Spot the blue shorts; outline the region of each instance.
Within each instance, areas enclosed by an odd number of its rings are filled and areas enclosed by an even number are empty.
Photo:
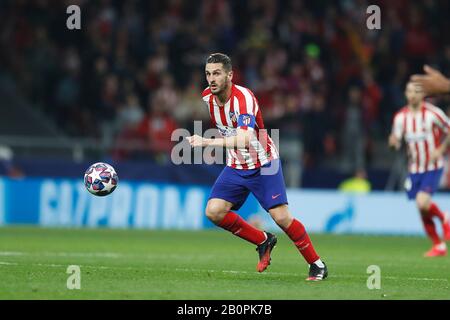
[[[425,192],[429,194],[432,194],[438,190],[440,179],[444,169],[437,169],[439,170],[427,171],[423,173],[411,174],[410,173],[405,182],[405,189],[410,200],[415,199],[418,192],[420,191]]]
[[[287,204],[286,190],[280,160],[276,159],[258,169],[242,170],[232,168],[228,166],[223,169],[212,188],[209,199],[216,198],[225,200],[233,204],[232,210],[238,210],[244,203],[251,191],[261,205],[266,211],[281,204]]]

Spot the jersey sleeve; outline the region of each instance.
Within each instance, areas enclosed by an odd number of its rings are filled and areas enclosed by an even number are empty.
[[[238,104],[237,113],[237,122],[238,128],[245,130],[254,130],[256,123],[256,115],[259,109],[258,103],[254,95],[250,90],[244,88],[240,90],[236,96]]]
[[[404,124],[403,117],[406,116],[402,113],[397,113],[394,118],[393,121],[392,130],[392,134],[397,138],[395,139],[401,140],[403,136],[404,130],[406,128],[403,128]]]
[[[207,104],[208,104],[211,94],[212,94],[210,88],[208,87],[204,89],[202,93],[202,100]]]

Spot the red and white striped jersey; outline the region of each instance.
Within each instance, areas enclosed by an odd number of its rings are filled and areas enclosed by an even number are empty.
[[[217,102],[209,87],[204,90],[202,94],[203,99],[208,106],[212,122],[216,126],[223,137],[236,136],[238,127],[245,130],[254,130],[255,134],[251,140],[248,148],[227,148],[227,165],[233,168],[246,170],[258,168],[279,157],[275,144],[264,127],[262,116],[257,100],[252,91],[244,87],[238,85],[232,84],[232,90],[230,98],[225,105],[220,106]],[[242,114],[244,118],[243,122],[238,125],[238,120]],[[254,129],[251,125],[254,116]]]
[[[429,159],[432,152],[440,146],[443,134],[448,134],[450,127],[449,119],[441,109],[429,103],[424,101],[418,111],[412,111],[409,107],[405,106],[395,114],[393,122],[392,132],[398,140],[404,139],[407,148],[409,163],[409,173],[422,173],[426,171],[436,170],[443,167],[443,159],[442,157],[432,163]]]

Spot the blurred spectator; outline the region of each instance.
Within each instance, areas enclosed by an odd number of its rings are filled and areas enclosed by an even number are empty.
[[[119,131],[126,130],[130,128],[135,128],[142,120],[144,116],[143,108],[141,106],[138,97],[134,94],[129,94],[126,99],[125,103],[121,105],[118,109],[117,116],[117,128]]]
[[[303,109],[306,110],[303,117],[304,121],[304,131],[303,135],[305,154],[306,158],[305,165],[311,167],[319,164],[324,160],[326,139],[327,133],[330,127],[325,107],[325,100],[323,96],[311,94],[308,104],[303,105]]]
[[[139,125],[138,130],[139,136],[144,138],[148,148],[155,160],[162,163],[168,162],[171,151],[175,143],[171,140],[171,136],[174,130],[178,129],[179,127],[172,115],[160,104],[158,96],[155,96],[148,106],[148,112]]]
[[[346,109],[342,133],[343,157],[342,166],[345,171],[354,171],[365,167],[364,151],[366,142],[363,117],[362,94],[360,88],[356,87],[350,87],[348,94],[348,99],[346,105]]]
[[[343,191],[341,192],[358,193],[367,193],[371,191],[371,185],[367,177],[366,171],[363,169],[358,169],[352,177],[345,180],[338,186],[338,190]]]
[[[7,177],[14,179],[19,179],[24,177],[25,175],[22,169],[15,163],[14,164],[13,156],[13,152],[9,147],[5,146],[0,146],[0,175],[2,175],[2,173]]]
[[[273,140],[279,138],[279,150],[281,157],[285,163],[283,167],[284,169],[286,186],[294,188],[301,186],[301,176],[304,164],[304,146],[302,142],[300,120],[301,116],[299,108],[297,96],[293,95],[288,95],[284,100],[282,95],[277,95],[273,105],[270,119],[277,119],[276,126],[271,128],[278,129],[278,132],[269,132]],[[286,109],[284,113],[279,113],[283,105],[285,105]]]
[[[187,86],[184,91],[181,95],[179,104],[174,108],[173,115],[175,119],[179,124],[183,124],[190,132],[193,132],[193,121],[202,121],[203,125],[203,129],[206,130],[209,128],[208,124],[210,120],[210,116],[208,108],[203,101],[204,100],[199,99],[199,93],[204,89],[199,86],[200,80],[197,78],[201,76],[197,72],[196,76],[197,80],[192,80],[190,85]]]

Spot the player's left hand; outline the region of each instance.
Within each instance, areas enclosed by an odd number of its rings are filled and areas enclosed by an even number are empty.
[[[198,135],[192,135],[194,136],[186,137],[192,148],[193,147],[202,147],[207,145],[206,141],[207,140],[202,137]]]

